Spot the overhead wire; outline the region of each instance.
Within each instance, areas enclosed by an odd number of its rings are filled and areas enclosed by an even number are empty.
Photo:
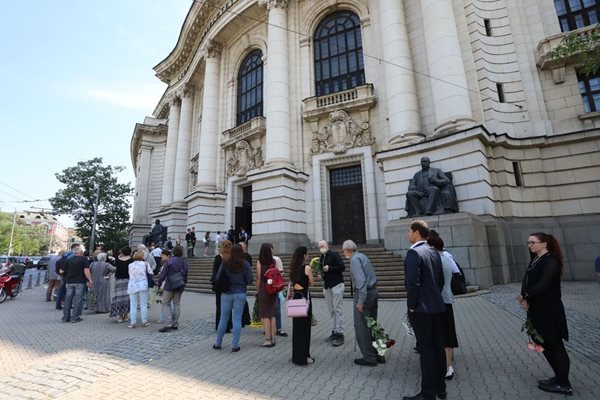
[[[0,181],[0,185],[1,184],[7,187],[20,194],[33,199],[34,197],[29,195],[25,193],[24,193],[18,189],[17,189],[10,185],[2,181]]]
[[[398,64],[378,56],[372,55],[361,49],[361,52],[365,58],[369,58],[378,62],[391,65],[411,72],[418,75],[424,76],[429,78],[467,91],[481,96],[491,100],[497,101],[498,100],[484,93],[456,83],[448,81],[442,78],[436,77],[421,71]],[[260,19],[245,15],[240,12],[236,12],[232,10],[227,9],[222,11],[245,19],[263,24],[267,26],[271,26],[311,39],[315,38],[311,35],[294,30],[287,27],[283,28],[277,25],[271,24],[265,19]],[[193,3],[200,3],[216,10],[222,10],[222,8],[207,1],[192,0]],[[520,109],[524,108],[521,105],[513,103],[506,102],[503,104],[508,104]],[[338,46],[338,50],[342,47]]]

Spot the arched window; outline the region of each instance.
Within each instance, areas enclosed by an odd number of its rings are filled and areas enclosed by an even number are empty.
[[[340,11],[329,15],[320,22],[315,31],[314,38],[314,52],[316,96],[320,96],[350,89],[365,84],[361,30],[359,17],[351,11]]]
[[[242,124],[255,117],[263,115],[263,72],[262,51],[258,49],[249,53],[243,61],[239,70],[237,81],[237,106],[236,125]]]

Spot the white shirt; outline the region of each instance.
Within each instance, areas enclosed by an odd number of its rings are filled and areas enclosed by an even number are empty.
[[[426,241],[424,240],[420,241],[419,241],[415,243],[412,245],[411,245],[410,249],[412,249],[417,246],[421,244],[422,243],[426,243]]]
[[[151,252],[152,256],[155,257],[160,257],[162,252],[162,249],[159,247],[155,247]]]

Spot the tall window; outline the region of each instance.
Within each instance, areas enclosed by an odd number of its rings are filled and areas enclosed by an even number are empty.
[[[316,95],[320,96],[350,89],[365,83],[361,30],[359,16],[349,11],[340,11],[331,14],[321,21],[314,34],[314,50]]]
[[[555,6],[561,27],[561,31],[565,32],[573,30],[598,23],[598,19],[600,15],[600,3],[596,0],[555,0]]]
[[[589,77],[585,76],[582,74],[578,74],[579,86],[581,94],[585,112],[587,113],[600,111],[600,75]]]
[[[243,61],[238,74],[237,83],[237,106],[236,125],[242,124],[255,117],[263,115],[263,74],[262,51],[257,49],[248,54]]]

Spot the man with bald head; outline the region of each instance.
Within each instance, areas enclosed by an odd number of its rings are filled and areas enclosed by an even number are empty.
[[[66,288],[66,295],[62,321],[75,323],[81,321],[81,317],[86,286],[91,287],[92,283],[92,278],[89,267],[89,263],[87,257],[83,256],[83,250],[80,246],[73,248],[73,256],[67,259],[65,264],[60,272],[65,276]]]
[[[325,340],[335,347],[344,344],[344,331],[342,315],[342,303],[344,291],[344,284],[343,273],[345,266],[340,254],[330,249],[326,241],[322,240],[318,242],[318,247],[321,254],[320,259],[320,263],[322,270],[321,274],[324,281],[323,290],[324,298],[333,322],[332,334]]]

